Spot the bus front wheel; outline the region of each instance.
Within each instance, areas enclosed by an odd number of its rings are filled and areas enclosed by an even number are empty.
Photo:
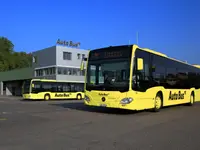
[[[45,100],[47,101],[50,100],[50,95],[49,94],[45,94],[44,99]]]
[[[81,100],[82,98],[81,94],[77,94],[77,100]]]

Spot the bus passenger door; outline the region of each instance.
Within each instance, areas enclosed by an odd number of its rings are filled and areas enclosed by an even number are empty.
[[[137,109],[147,108],[151,108],[153,105],[152,93],[148,93],[148,89],[151,88],[151,70],[150,72],[151,64],[151,58],[149,53],[145,51],[140,50],[136,50],[136,57],[135,61],[136,67],[134,67],[133,79],[134,77],[136,82],[137,83],[133,86],[133,90],[137,91],[136,93],[137,100],[138,98],[137,103],[138,107],[142,107]],[[134,80],[133,81],[134,83]]]

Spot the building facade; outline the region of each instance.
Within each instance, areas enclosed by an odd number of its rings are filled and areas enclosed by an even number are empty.
[[[88,50],[84,50],[80,49],[66,47],[60,46],[54,46],[41,50],[32,53],[33,55],[33,65],[32,63],[33,70],[33,74],[34,78],[43,78],[48,79],[63,80],[76,81],[80,82],[80,81],[84,82],[84,77],[85,71],[80,70],[81,59],[88,56]]]
[[[62,46],[58,45],[46,48],[36,51],[32,53],[33,57],[32,67],[13,70],[5,72],[0,72],[0,95],[21,95],[22,85],[23,81],[27,79],[39,78],[40,79],[48,79],[61,80],[79,82],[83,82],[84,84],[84,80],[85,70],[81,71],[80,68],[81,62],[83,58],[88,56],[88,50],[85,50],[81,49]]]

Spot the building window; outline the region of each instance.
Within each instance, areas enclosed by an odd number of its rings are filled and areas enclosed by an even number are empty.
[[[85,54],[82,54],[82,59],[84,59],[85,58]]]
[[[81,76],[85,76],[85,70],[81,70]]]
[[[62,74],[62,69],[60,68],[58,68],[58,74]]]
[[[32,63],[37,63],[37,58],[38,57],[34,56],[32,58]]]
[[[67,68],[67,75],[72,75],[72,68]]]
[[[81,70],[77,68],[77,75],[80,76],[81,74]]]
[[[80,53],[78,53],[77,56],[78,59],[82,58],[81,57]]]
[[[63,59],[66,60],[72,60],[72,53],[70,52],[63,52]]]
[[[63,68],[63,74],[67,75],[67,68]]]
[[[73,68],[73,70],[72,75],[76,75],[77,76],[78,69],[77,68]]]
[[[81,71],[80,68],[74,68],[62,67],[58,67],[57,70],[57,74],[64,75],[80,76],[84,76],[85,75],[85,71]]]
[[[43,76],[43,69],[39,69],[37,70],[36,71],[36,76]]]
[[[55,67],[51,67],[53,68],[48,68],[44,69],[45,73],[45,75],[54,75],[55,73]]]
[[[45,75],[49,75],[50,73],[49,72],[49,68],[46,68],[45,71]]]

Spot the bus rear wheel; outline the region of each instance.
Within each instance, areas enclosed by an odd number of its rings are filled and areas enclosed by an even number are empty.
[[[49,94],[45,94],[44,99],[45,100],[47,101],[51,99]]]
[[[156,112],[157,112],[161,109],[162,105],[162,96],[159,94],[157,94],[155,98],[155,101],[153,111]]]
[[[77,94],[77,100],[81,100],[82,98],[81,94]]]

